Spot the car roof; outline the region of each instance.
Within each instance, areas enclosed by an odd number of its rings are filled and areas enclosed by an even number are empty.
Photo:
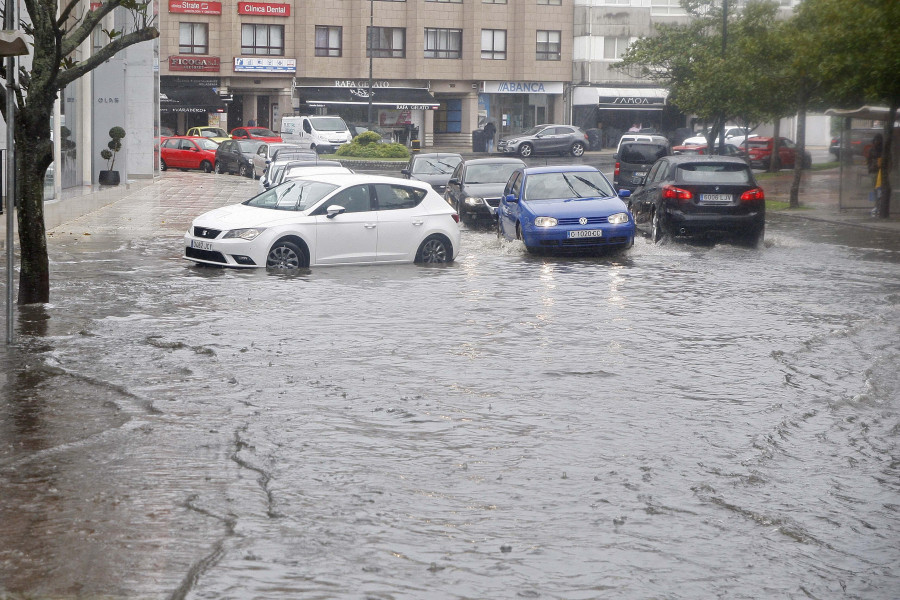
[[[711,155],[685,155],[673,155],[664,157],[659,160],[666,160],[670,162],[678,164],[689,163],[698,163],[719,162],[732,163],[747,166],[746,162],[743,158],[731,156]]]
[[[465,160],[464,163],[466,166],[470,165],[493,164],[514,164],[525,165],[524,161],[516,158],[508,157],[506,158],[478,158]]]
[[[285,161],[284,164],[285,168],[310,167],[320,166],[321,167],[332,167],[336,166],[343,167],[344,165],[338,161],[332,161],[328,160],[324,161],[307,160],[301,161],[296,161],[293,160],[289,161]]]
[[[460,154],[456,153],[426,153],[422,154],[414,154],[411,158],[434,158],[457,157],[462,158]]]
[[[429,190],[433,189],[430,184],[424,182],[396,177],[355,173],[351,174],[342,174],[325,173],[312,176],[318,181],[343,186],[370,183],[376,184],[379,183],[409,186]]]
[[[545,173],[576,172],[599,172],[599,170],[595,167],[587,165],[560,165],[556,166],[527,167],[522,171],[527,175]]]

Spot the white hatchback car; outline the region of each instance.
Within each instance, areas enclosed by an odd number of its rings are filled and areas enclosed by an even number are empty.
[[[314,177],[285,182],[242,203],[213,210],[196,218],[184,237],[185,259],[204,264],[233,267],[291,269],[328,265],[410,262],[437,263],[451,262],[458,256],[460,241],[459,215],[427,183],[365,174],[323,174]]]

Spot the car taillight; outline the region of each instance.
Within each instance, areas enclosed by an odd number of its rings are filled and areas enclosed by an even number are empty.
[[[760,188],[755,188],[744,192],[741,196],[741,201],[757,201],[765,199],[764,191]]]
[[[614,176],[617,177],[619,176],[620,172],[620,163],[616,161],[614,171]]]
[[[459,214],[454,212],[452,215],[452,217],[457,224],[458,222],[459,224],[460,218]]]
[[[671,185],[667,185],[662,188],[663,198],[668,199],[672,199],[681,201],[694,199],[691,191],[682,189]]]

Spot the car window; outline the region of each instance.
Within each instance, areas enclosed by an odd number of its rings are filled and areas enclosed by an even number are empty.
[[[657,162],[651,169],[647,177],[647,183],[653,183],[659,180],[660,173],[664,173],[666,169],[662,168],[665,164],[664,162]]]
[[[327,201],[313,214],[326,214],[328,206],[337,205],[344,207],[346,213],[368,212],[372,210],[368,183],[354,186],[345,189],[338,192]]]
[[[465,183],[469,184],[490,183],[503,183],[507,182],[514,171],[522,165],[511,162],[507,164],[489,164],[469,165],[465,173]]]
[[[426,158],[418,158],[414,163],[411,172],[412,174],[423,175],[448,174],[452,172],[462,159],[458,156],[442,156],[444,157]]]
[[[517,172],[514,176],[514,178],[511,182],[507,184],[507,188],[505,191],[506,194],[510,194],[514,195],[518,198],[521,187],[522,176],[523,176],[521,172]]]
[[[162,146],[163,148],[172,149],[176,149],[178,148],[179,140],[171,139],[169,139],[164,142],[163,142]]]
[[[244,205],[260,208],[293,211],[304,211],[309,209],[340,186],[332,184],[316,181],[305,180],[288,182],[270,189],[244,202]]]
[[[423,200],[427,193],[426,191],[422,189],[398,185],[382,184],[375,184],[374,187],[378,205],[378,210],[393,210],[414,208]]]
[[[678,179],[685,183],[748,183],[752,180],[749,169],[745,164],[733,163],[705,163],[701,164],[683,164],[678,166]]]
[[[189,140],[181,140],[181,142],[179,146],[179,149],[183,150],[187,150],[189,151],[194,149],[195,145]]]
[[[463,176],[463,171],[464,163],[461,162],[454,170],[451,176],[451,179],[456,179],[460,180]]]
[[[257,155],[264,157],[267,155],[267,146],[264,144],[257,149]]]
[[[196,140],[196,144],[203,150],[214,150],[218,148],[219,144],[213,140],[205,138],[200,139]]]
[[[221,144],[220,143],[219,149],[223,152],[230,152],[233,150],[232,147],[233,142],[229,141],[226,141]]]
[[[525,199],[532,200],[615,196],[616,194],[603,176],[598,171],[568,171],[570,172],[537,173],[529,175],[525,181]]]
[[[620,162],[633,163],[649,164],[668,154],[666,146],[646,143],[630,143],[623,146],[620,151],[619,156]]]
[[[785,138],[781,138],[781,143],[784,147],[789,148],[795,148],[795,143],[790,140]]]

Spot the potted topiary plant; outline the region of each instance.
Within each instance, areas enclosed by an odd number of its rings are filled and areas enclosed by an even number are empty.
[[[99,174],[99,183],[102,185],[118,185],[120,181],[119,171],[112,170],[115,162],[116,155],[122,148],[122,140],[126,135],[125,131],[122,127],[114,126],[109,131],[110,140],[107,145],[107,148],[102,150],[100,154],[103,159],[107,161],[107,170],[101,170]]]

